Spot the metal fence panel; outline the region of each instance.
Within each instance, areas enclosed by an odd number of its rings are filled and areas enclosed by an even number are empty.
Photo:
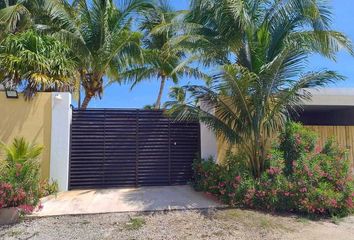
[[[121,187],[175,185],[185,184],[192,178],[192,162],[200,151],[200,123],[176,122],[164,116],[163,111],[111,109],[90,109],[88,110],[73,110],[73,115],[71,135],[71,149],[69,183],[71,189]]]

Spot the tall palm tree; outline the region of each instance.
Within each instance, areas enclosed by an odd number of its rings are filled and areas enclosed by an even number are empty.
[[[196,39],[195,50],[203,53],[201,57],[205,64],[216,63],[221,64],[221,71],[215,75],[211,88],[200,86],[188,86],[184,87],[193,97],[193,101],[184,103],[176,102],[170,112],[180,119],[198,118],[232,145],[241,145],[240,149],[245,151],[251,171],[255,177],[259,177],[266,167],[265,157],[270,138],[282,127],[289,116],[289,111],[296,110],[302,99],[310,97],[306,91],[299,91],[305,88],[323,86],[330,82],[344,78],[335,72],[326,70],[309,72],[305,72],[307,56],[315,52],[331,59],[335,59],[335,55],[342,47],[352,52],[351,43],[342,33],[331,30],[331,13],[329,6],[325,2],[313,0],[233,0],[193,0],[192,9],[186,20],[190,37]],[[199,99],[199,104],[203,105],[204,109],[197,106],[194,101]],[[210,108],[215,108],[215,116],[209,112]]]
[[[76,91],[79,82],[77,76],[77,59],[73,55],[73,51],[66,45],[55,39],[55,33],[64,29],[75,33],[75,26],[68,20],[69,16],[66,11],[68,4],[65,0],[0,0],[0,29],[1,57],[2,61],[0,65],[0,81],[9,87],[15,87],[20,85],[23,89],[26,97],[30,98],[37,91]]]
[[[76,67],[76,61],[73,53],[70,48],[53,37],[40,34],[33,30],[29,30],[24,32],[16,34],[11,34],[4,39],[0,44],[0,83],[10,88],[21,87],[26,97],[30,98],[38,91],[71,91],[74,87],[73,83],[75,78]]]
[[[161,101],[166,82],[171,79],[176,85],[180,78],[184,76],[208,79],[208,76],[197,69],[190,66],[189,64],[192,58],[186,55],[187,50],[186,46],[171,44],[177,34],[177,32],[173,30],[165,31],[156,31],[162,26],[173,24],[180,21],[181,13],[174,11],[166,2],[161,0],[152,8],[150,8],[142,12],[142,21],[140,25],[140,30],[144,33],[143,46],[143,62],[135,64],[135,65],[127,70],[121,77],[133,81],[132,88],[137,84],[144,80],[149,80],[155,76],[160,83],[160,85],[156,101],[154,105],[155,109],[160,109],[161,105]]]
[[[92,97],[101,97],[103,90],[103,78],[106,77],[112,80],[118,79],[119,73],[123,68],[125,68],[134,57],[141,57],[140,48],[141,33],[131,31],[131,23],[136,12],[150,5],[144,0],[133,0],[121,1],[118,7],[113,0],[76,0],[72,1],[62,0],[18,0],[6,5],[6,9],[0,10],[0,26],[7,29],[10,32],[16,32],[24,30],[18,26],[25,25],[21,22],[27,22],[25,29],[32,28],[50,34],[69,45],[75,53],[78,61],[78,71],[81,77],[81,84],[85,92],[85,97],[81,107],[86,109]]]
[[[81,108],[86,109],[92,97],[101,97],[103,90],[103,78],[106,77],[111,81],[119,79],[121,70],[127,67],[133,58],[141,58],[140,45],[141,33],[131,31],[131,25],[133,18],[135,12],[148,6],[144,0],[136,0],[124,1],[117,7],[112,0],[94,0],[89,3],[85,0],[75,0],[71,6],[71,10],[67,10],[72,16],[70,21],[75,22],[77,28],[77,32],[67,31],[62,31],[61,34],[63,38],[74,43],[73,47],[77,49],[77,53],[81,60],[79,70],[81,77],[81,83],[85,92],[85,96]]]

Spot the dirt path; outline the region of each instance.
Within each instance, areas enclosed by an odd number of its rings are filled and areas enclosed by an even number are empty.
[[[303,218],[276,216],[252,211],[242,210],[221,210],[209,212],[185,211],[177,211],[164,213],[142,214],[108,214],[76,216],[51,217],[26,220],[17,225],[0,227],[0,239],[125,239],[129,240],[136,239],[172,239],[170,240],[181,239],[191,240],[198,239],[221,239],[230,240],[240,239],[271,240],[275,239],[314,240],[330,240],[334,239],[339,240],[354,240],[354,216],[343,219],[334,224],[330,220],[326,221],[312,221]]]

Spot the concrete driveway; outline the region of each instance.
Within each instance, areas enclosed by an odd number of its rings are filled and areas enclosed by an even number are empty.
[[[42,199],[43,208],[32,215],[35,216],[52,216],[61,215],[84,214],[109,213],[114,212],[134,212],[147,211],[170,210],[198,209],[223,207],[223,205],[201,193],[195,191],[189,186],[165,186],[163,187],[145,187],[137,188],[115,189],[85,190],[78,190],[58,193],[57,196],[50,196]]]

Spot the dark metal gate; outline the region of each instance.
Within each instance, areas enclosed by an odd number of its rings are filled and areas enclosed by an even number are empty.
[[[200,128],[199,123],[176,122],[164,116],[163,111],[141,110],[107,109],[90,109],[88,110],[73,110],[71,137],[71,149],[69,183],[69,189],[144,186],[177,185],[185,184],[192,178],[192,162],[200,151]]]

